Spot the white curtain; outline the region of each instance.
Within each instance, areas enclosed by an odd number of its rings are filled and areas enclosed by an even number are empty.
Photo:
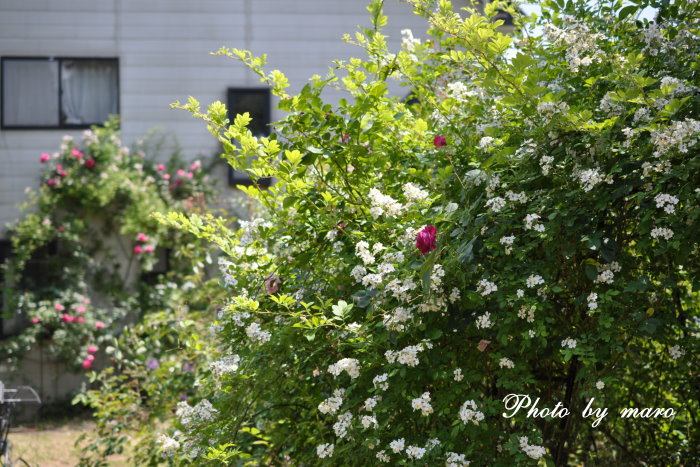
[[[62,96],[61,101],[65,124],[99,124],[104,122],[110,114],[116,114],[118,110],[118,84],[116,63],[111,61],[87,60],[74,61],[65,59],[62,63],[61,76]]]
[[[3,103],[3,123],[8,126],[57,126],[59,121],[58,102],[58,65],[57,61],[5,59],[3,63],[3,88],[2,93]]]

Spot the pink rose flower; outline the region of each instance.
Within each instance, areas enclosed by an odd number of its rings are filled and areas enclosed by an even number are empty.
[[[89,346],[87,350],[88,353],[91,354],[95,354],[98,350],[99,349],[95,346]]]
[[[436,135],[433,141],[435,147],[442,147],[447,145],[446,139],[445,136],[439,135],[437,137]]]
[[[83,157],[85,155],[78,150],[79,149],[73,148],[72,151],[72,155],[77,159],[79,159]]]
[[[191,171],[195,171],[199,169],[201,166],[201,162],[198,160],[191,164],[190,169]]]
[[[57,183],[58,182],[54,179],[49,179],[47,182],[48,186],[52,186],[52,187],[56,185]]]
[[[95,359],[94,355],[88,355],[85,360],[91,361],[91,362],[95,360]]]
[[[144,251],[147,253],[152,253],[154,250],[154,246],[152,245],[147,245],[144,247]]]
[[[34,324],[36,324],[40,322],[41,321],[40,318],[36,317],[32,318],[31,317],[31,322]]]
[[[50,160],[51,156],[47,153],[42,153],[40,157],[40,161],[42,164],[47,162]]]
[[[59,226],[57,229],[58,231],[63,232],[65,231],[65,227],[63,226]]]
[[[92,364],[92,360],[89,360],[87,359],[83,361],[82,366],[85,370],[90,369]]]
[[[187,172],[187,178],[188,178],[192,179],[194,175],[193,172]]]
[[[170,174],[166,173],[167,174],[163,174],[165,175],[163,176],[165,180],[170,180],[171,176]]]
[[[436,249],[436,228],[431,225],[425,227],[417,234],[416,241],[416,246],[423,255],[427,254],[431,251]]]
[[[139,233],[137,236],[137,241],[144,243],[148,241],[148,237],[147,235],[143,233]]]
[[[103,322],[99,321],[98,321],[96,323],[96,328],[98,329],[102,329],[106,326],[105,325]]]
[[[76,308],[76,312],[81,314],[85,313],[86,309],[84,306],[79,306],[77,307]]]
[[[83,324],[85,321],[83,317],[81,316],[79,317],[78,317],[74,320],[81,324]]]
[[[166,168],[164,164],[159,164],[156,168],[157,171],[162,172],[166,170]]]
[[[143,249],[141,245],[137,245],[133,247],[133,252],[136,254],[141,254],[143,251]]]
[[[178,170],[177,171],[177,175],[182,176],[184,176],[186,172],[184,171],[186,170],[180,169]]]
[[[59,311],[59,312],[64,310],[66,308],[61,304],[55,304],[54,306],[55,310]]]
[[[61,321],[65,323],[69,323],[73,321],[73,317],[65,313],[63,315],[62,313]]]
[[[266,278],[265,283],[266,289],[268,294],[273,294],[278,292],[281,284],[280,278],[272,274],[271,274]]]
[[[94,159],[90,158],[85,161],[85,167],[87,168],[91,168],[96,165],[94,164],[96,163]]]

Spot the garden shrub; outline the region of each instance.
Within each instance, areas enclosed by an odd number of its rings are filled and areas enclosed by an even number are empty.
[[[545,1],[541,15],[527,18],[505,5],[487,5],[485,18],[471,10],[455,12],[447,1],[409,0],[430,25],[428,37],[418,38],[404,30],[402,50],[390,52],[380,28],[387,23],[378,0],[369,5],[373,25],[345,38],[367,55],[338,63],[327,77],[314,77],[297,95],[288,95],[284,74],[264,71],[264,58],[223,47],[217,54],[241,60],[269,84],[286,114],[269,137],[254,137],[246,127],[251,118],[244,114],[229,123],[225,106],[217,101],[203,110],[194,98],[178,106],[203,119],[222,145],[230,165],[255,177],[275,177],[272,188],[242,187],[262,207],[258,218],[239,222],[235,231],[213,216],[173,212],[162,220],[218,245],[227,258],[221,263],[227,299],[215,322],[218,349],[213,362],[199,373],[188,400],[177,403],[171,426],[160,426],[160,456],[172,463],[259,465],[552,465],[695,464],[700,462],[698,447],[698,260],[699,179],[698,3],[690,1],[581,2]],[[508,394],[528,394],[542,408],[560,404],[571,412],[565,418],[503,417]],[[624,419],[616,413],[627,406],[673,408],[676,417]],[[512,37],[499,32],[500,21],[490,21],[499,8],[511,10],[517,25]],[[597,427],[579,414],[594,397],[593,407],[612,410]],[[409,101],[388,94],[388,81],[396,79],[411,92]],[[323,90],[338,87],[349,95],[334,106],[323,101]],[[637,18],[646,6],[658,8],[654,21]]]

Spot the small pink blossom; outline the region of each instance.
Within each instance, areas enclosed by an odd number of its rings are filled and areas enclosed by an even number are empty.
[[[143,243],[148,242],[149,239],[147,235],[143,233],[139,233],[137,236],[137,241],[141,242]]]
[[[34,324],[36,324],[40,322],[41,320],[40,318],[36,317],[32,318],[31,317],[31,322]]]
[[[86,168],[92,168],[95,164],[96,163],[94,159],[91,158],[86,160],[85,165]]]
[[[75,321],[76,321],[81,324],[83,324],[85,321],[83,317],[81,316],[76,318],[75,317]]]
[[[435,147],[442,147],[447,145],[447,142],[445,136],[439,135],[437,137],[436,135],[433,141]]]
[[[65,313],[64,313],[61,318],[61,321],[65,323],[70,323],[74,321],[74,317]]]
[[[152,245],[147,245],[144,247],[144,251],[147,253],[152,253],[154,250],[154,246]]]
[[[423,255],[427,254],[431,251],[436,249],[436,234],[437,232],[435,227],[431,225],[428,225],[421,230],[417,235],[416,240],[416,246]]]
[[[341,138],[343,143],[346,144],[348,143],[350,139],[350,135],[346,134],[347,133],[342,133],[342,138]]]
[[[82,367],[85,369],[90,369],[92,365],[92,360],[87,359],[82,362]]]
[[[143,251],[143,249],[141,245],[137,245],[133,247],[133,252],[136,254],[141,254]]]
[[[76,312],[81,314],[85,313],[86,309],[84,306],[79,306],[77,307],[76,308]]]
[[[42,164],[47,162],[50,160],[51,156],[47,153],[42,153],[40,157],[40,161]]]
[[[87,352],[90,354],[95,354],[98,350],[99,349],[95,346],[92,346],[92,345],[87,348]]]
[[[190,169],[191,171],[195,171],[201,168],[201,162],[198,160],[197,160],[191,164]]]
[[[55,186],[57,183],[58,182],[54,179],[49,179],[47,182],[48,185],[51,186]]]
[[[265,283],[266,289],[268,294],[273,294],[278,292],[281,284],[280,278],[272,274],[271,274],[266,278]]]
[[[94,361],[95,359],[94,355],[88,355],[85,360]]]
[[[486,340],[482,340],[478,343],[477,348],[479,351],[484,352],[487,347],[490,343],[492,341]]]
[[[59,226],[57,229],[58,231],[63,232],[65,231],[65,227],[63,226]]]
[[[73,147],[72,151],[72,155],[77,159],[79,159],[83,157],[85,155],[77,149]]]
[[[187,172],[187,178],[188,178],[192,179],[194,175],[193,172]]]
[[[166,173],[165,173],[163,177],[164,177],[165,180],[170,180],[171,176],[170,174]]]
[[[166,168],[164,164],[159,164],[156,168],[157,171],[162,172],[166,170]]]
[[[96,328],[98,329],[102,329],[106,326],[105,325],[103,322],[99,321],[98,321],[96,323]]]
[[[55,310],[59,311],[59,312],[64,310],[65,308],[62,304],[58,304],[58,303],[54,305]]]
[[[180,169],[178,170],[177,171],[177,175],[180,176],[184,176],[186,172],[184,171],[186,170]]]

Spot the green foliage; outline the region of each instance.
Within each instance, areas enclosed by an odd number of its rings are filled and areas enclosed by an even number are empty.
[[[229,259],[220,263],[230,297],[217,318],[218,348],[209,367],[201,369],[191,401],[179,403],[171,426],[163,426],[160,450],[167,462],[255,465],[443,465],[555,465],[698,464],[698,407],[697,361],[699,264],[697,260],[700,174],[697,70],[699,19],[697,2],[635,2],[632,9],[621,2],[546,1],[540,17],[524,18],[511,8],[518,29],[509,37],[494,22],[472,10],[455,12],[448,1],[408,0],[430,23],[429,37],[419,41],[405,30],[402,50],[392,54],[380,29],[386,22],[379,0],[369,5],[373,25],[345,39],[366,51],[366,58],[339,62],[326,78],[315,77],[294,96],[286,94],[287,82],[279,72],[265,73],[264,60],[245,51],[222,49],[217,53],[243,62],[271,87],[286,115],[269,137],[254,137],[247,128],[248,114],[226,122],[224,105],[215,102],[205,112],[194,98],[177,106],[202,119],[223,145],[227,162],[254,177],[273,176],[277,182],[267,191],[254,186],[244,190],[261,205],[261,215],[229,231],[224,220],[181,213],[160,217],[163,222],[218,244]],[[512,392],[540,399],[540,408],[562,403],[572,413],[567,419],[503,417],[503,398]],[[619,419],[617,412],[625,407],[673,407],[675,418]],[[597,429],[579,415],[590,399],[612,411]],[[387,81],[395,79],[412,91],[407,102],[387,94]],[[332,85],[350,95],[334,106],[323,101],[322,92]],[[648,5],[658,8],[657,23],[635,19],[639,11]]]

